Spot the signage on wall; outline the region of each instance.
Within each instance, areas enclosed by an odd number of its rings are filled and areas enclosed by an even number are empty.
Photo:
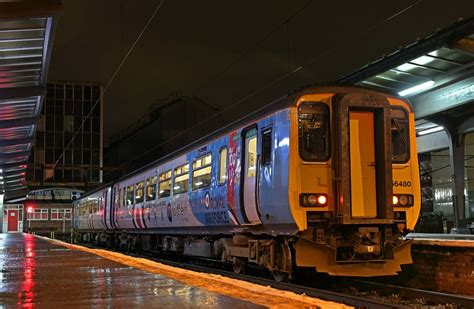
[[[51,189],[47,189],[32,191],[27,195],[27,198],[33,200],[75,200],[80,197],[82,192],[80,191],[67,189],[53,188]]]

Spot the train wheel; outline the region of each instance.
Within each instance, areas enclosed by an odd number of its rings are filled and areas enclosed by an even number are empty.
[[[275,261],[274,270],[272,270],[272,274],[275,280],[279,282],[285,282],[289,280],[289,277],[292,270],[292,263],[291,250],[287,242],[283,243],[279,243],[275,244],[276,248],[276,254]]]
[[[278,282],[288,282],[289,280],[289,274],[284,272],[278,271],[272,271],[273,278]]]
[[[246,267],[246,262],[241,258],[234,257],[233,260],[232,264],[234,272],[237,274],[241,274],[245,273]]]

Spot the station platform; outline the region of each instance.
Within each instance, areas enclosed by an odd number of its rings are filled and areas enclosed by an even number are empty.
[[[112,307],[131,308],[142,307],[153,308],[157,307],[190,308],[200,307],[231,308],[288,307],[309,307],[340,308],[344,305],[324,301],[293,293],[275,290],[268,287],[255,288],[249,283],[233,283],[226,279],[213,278],[212,275],[177,269],[141,258],[130,257],[124,254],[97,249],[92,249],[60,242],[28,234],[0,234],[0,307],[11,307],[15,306],[32,307],[39,305],[45,307]]]

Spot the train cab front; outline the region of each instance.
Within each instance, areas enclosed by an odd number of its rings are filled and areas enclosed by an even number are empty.
[[[413,206],[420,201],[415,192],[419,179],[416,159],[397,162],[398,158],[403,157],[403,152],[410,154],[414,144],[410,132],[409,105],[376,92],[354,88],[344,88],[342,92],[313,94],[300,97],[295,109],[295,134],[298,138],[297,150],[298,154],[294,177],[294,189],[298,204],[293,207],[301,210],[294,212],[304,226],[299,239],[295,242],[296,262],[298,266],[314,266],[320,272],[326,272],[332,275],[363,276],[393,275],[401,270],[400,265],[411,263],[411,242],[403,238],[407,231],[415,226],[418,208]],[[394,188],[395,181],[413,184],[410,188]],[[395,168],[400,162],[403,168]]]

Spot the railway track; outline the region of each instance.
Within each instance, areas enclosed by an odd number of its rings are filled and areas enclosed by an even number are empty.
[[[312,287],[302,283],[296,283],[278,282],[274,280],[258,276],[239,274],[226,270],[221,267],[214,267],[188,262],[181,258],[179,260],[167,258],[161,258],[155,257],[152,253],[148,254],[136,254],[126,253],[134,257],[144,257],[153,261],[172,266],[200,272],[210,273],[220,275],[261,285],[268,286],[278,289],[307,295],[313,297],[345,304],[360,308],[410,308],[416,306],[446,305],[450,308],[474,308],[474,297],[456,295],[391,285],[369,281],[350,278],[332,278],[331,285],[337,287],[337,291],[332,287],[327,289]],[[373,293],[367,293],[364,295],[357,295],[357,293],[349,292],[351,289],[360,291],[361,288],[367,291],[376,291],[377,297],[374,297]],[[390,295],[397,295],[405,300],[394,302]],[[217,261],[199,260],[201,263],[206,261],[215,265]],[[102,247],[89,245],[85,245],[86,247],[103,249]],[[344,289],[343,293],[340,289]],[[379,297],[382,295],[386,297]]]

